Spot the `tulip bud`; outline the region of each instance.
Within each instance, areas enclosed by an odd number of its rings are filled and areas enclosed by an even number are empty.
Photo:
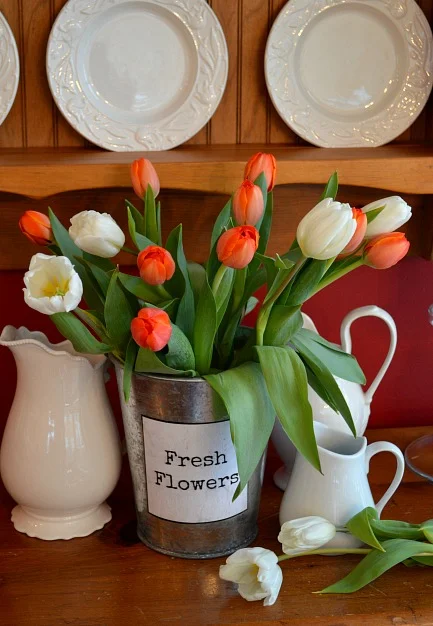
[[[112,217],[108,214],[91,210],[89,211],[83,211],[71,218],[71,225],[69,229],[69,235],[76,245],[82,250],[91,254],[104,258],[111,258],[118,254],[125,242],[125,236],[123,232]]]
[[[19,221],[19,226],[23,234],[33,243],[40,245],[48,245],[51,243],[53,236],[49,219],[45,214],[31,210],[27,210],[21,217]]]
[[[353,208],[352,211],[353,218],[356,220],[356,228],[355,232],[352,237],[352,238],[344,249],[341,254],[345,256],[350,254],[359,248],[365,236],[366,231],[367,227],[367,218],[365,214],[362,210],[357,208]]]
[[[158,176],[152,163],[147,159],[141,158],[134,161],[131,165],[131,179],[133,188],[138,197],[142,199],[145,197],[148,185],[150,185],[153,191],[154,196],[157,197],[160,190],[160,184]]]
[[[364,250],[364,263],[367,265],[376,269],[388,269],[397,263],[407,254],[410,244],[404,233],[398,232],[392,232],[392,233],[380,235],[369,241]]]
[[[252,156],[247,163],[244,172],[244,178],[254,182],[261,173],[264,173],[267,184],[267,189],[269,193],[275,186],[276,168],[276,162],[275,157],[271,154],[261,153],[259,152]]]
[[[223,233],[220,237],[217,244],[217,255],[220,262],[229,267],[236,269],[242,269],[250,263],[258,246],[259,234],[255,227],[247,225],[232,228]]]
[[[150,245],[138,254],[137,263],[142,280],[151,285],[161,285],[167,280],[171,279],[175,270],[175,263],[170,253],[165,249],[159,246],[154,245]]]
[[[411,218],[411,208],[399,195],[390,197],[375,201],[363,207],[363,212],[367,213],[380,207],[385,207],[367,226],[366,236],[370,238],[383,234],[387,234],[399,228]]]
[[[319,548],[329,542],[336,535],[336,527],[330,521],[318,516],[309,516],[285,522],[282,526],[277,540],[282,544],[283,553],[293,555]]]
[[[172,332],[172,328],[169,316],[165,311],[157,308],[150,307],[148,308],[142,308],[138,313],[138,317],[134,318],[131,323],[131,331],[133,339],[140,347],[149,349],[155,352],[159,351],[166,346],[170,339]]]
[[[304,256],[320,260],[328,260],[340,254],[350,242],[357,228],[357,222],[353,215],[352,209],[349,204],[344,204],[335,201],[331,198],[325,198],[316,205],[300,222],[297,229],[297,241]]]
[[[249,180],[244,180],[235,193],[233,199],[233,213],[237,223],[243,225],[255,225],[262,217],[264,210],[264,202],[262,192],[260,188]]]

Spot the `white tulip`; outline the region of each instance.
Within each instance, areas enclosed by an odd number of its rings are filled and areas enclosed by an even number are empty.
[[[367,213],[380,207],[385,207],[373,221],[368,224],[366,234],[367,237],[374,237],[378,235],[393,232],[408,221],[412,217],[411,208],[400,196],[393,196],[375,201],[363,207],[363,212]]]
[[[112,217],[106,213],[100,213],[92,210],[81,212],[70,219],[71,225],[69,229],[69,234],[73,241],[81,250],[100,257],[109,258],[116,256],[125,243],[125,236],[123,232]]]
[[[314,207],[300,222],[297,229],[297,241],[304,256],[320,260],[326,260],[335,257],[342,252],[351,239],[356,229],[356,221],[353,217],[351,205],[334,201],[330,198],[325,198]]]
[[[335,525],[323,518],[318,516],[309,516],[285,522],[282,526],[277,540],[282,544],[283,553],[293,555],[319,548],[329,542],[336,535],[336,530]]]
[[[237,551],[228,558],[225,565],[220,566],[219,575],[221,579],[233,582],[238,584],[238,592],[245,599],[249,601],[264,600],[264,605],[267,606],[274,604],[278,596],[283,581],[282,571],[278,563],[278,558],[276,554],[270,550],[259,547],[252,548],[244,548]]]
[[[61,312],[68,312],[74,310],[80,303],[83,292],[82,282],[69,259],[63,256],[52,256],[39,253],[32,257],[29,268],[24,277],[25,288],[23,289],[25,302],[32,308],[44,314],[50,315]]]

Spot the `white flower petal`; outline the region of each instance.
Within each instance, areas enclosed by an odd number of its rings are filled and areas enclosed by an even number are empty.
[[[68,258],[37,254],[31,259],[29,271],[24,275],[24,299],[27,305],[41,313],[51,315],[61,312],[67,312],[76,308],[82,298],[83,288],[81,280]]]
[[[112,217],[106,213],[101,213],[94,211],[84,211],[71,218],[71,226],[69,229],[69,234],[76,245],[82,250],[100,257],[106,258],[110,258],[116,255],[125,243],[125,236],[123,232]]]
[[[408,221],[412,217],[411,208],[400,196],[393,196],[375,201],[363,207],[363,212],[367,213],[384,205],[385,207],[381,212],[373,221],[368,224],[366,234],[367,237],[373,237],[395,231]]]
[[[238,583],[238,591],[240,595],[248,601],[252,601],[264,599],[264,604],[267,605],[273,604],[278,596],[282,581],[282,574],[281,569],[278,564],[278,557],[272,551],[258,547],[253,548],[245,548],[237,551],[226,560],[226,564],[220,567],[220,578]]]
[[[335,257],[344,249],[351,239],[356,229],[356,221],[353,217],[352,209],[349,204],[344,204],[334,201],[330,198],[325,198],[314,207],[299,223],[297,231],[297,240],[304,256],[320,260],[326,260]]]

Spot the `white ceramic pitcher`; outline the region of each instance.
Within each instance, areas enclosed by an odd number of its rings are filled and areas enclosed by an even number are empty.
[[[389,313],[375,305],[369,305],[355,309],[347,314],[343,320],[340,328],[341,346],[344,351],[351,353],[352,345],[350,330],[352,324],[355,320],[365,317],[377,317],[383,320],[388,327],[390,334],[390,341],[388,351],[384,361],[373,381],[365,393],[359,384],[336,377],[334,377],[349,407],[358,435],[363,435],[367,426],[370,413],[370,407],[373,397],[392,361],[397,346],[397,329],[393,319]],[[295,457],[296,450],[277,419],[272,435],[272,440],[284,465],[274,474],[274,482],[281,489],[285,489]],[[313,410],[313,419],[337,430],[347,433],[351,432],[341,415],[337,414],[310,386],[308,392],[308,398]],[[317,333],[316,327],[312,319],[303,313],[304,328]]]
[[[0,453],[0,471],[5,487],[18,504],[12,511],[12,520],[17,531],[46,540],[63,539],[87,535],[100,528],[111,519],[110,507],[104,502],[114,488],[120,474],[121,460],[118,432],[106,393],[104,381],[104,365],[107,359],[102,355],[85,355],[76,353],[69,341],[52,345],[44,334],[6,326],[0,337],[0,344],[11,349],[16,362],[18,375],[16,392],[3,437]]]
[[[297,452],[293,470],[280,507],[280,524],[293,519],[313,515],[324,517],[338,527],[343,527],[350,518],[366,507],[375,507],[379,515],[398,487],[402,479],[404,471],[404,460],[402,452],[392,443],[382,441],[367,445],[366,437],[358,437],[331,429],[324,425],[316,422],[314,426],[318,447],[322,473],[317,470]],[[380,452],[391,452],[397,459],[397,468],[394,478],[382,498],[375,505],[368,481],[369,464],[372,457]],[[362,543],[349,534],[338,532],[332,541],[326,547],[355,547]]]

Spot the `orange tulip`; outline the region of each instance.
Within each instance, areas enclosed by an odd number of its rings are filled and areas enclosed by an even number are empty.
[[[150,245],[138,254],[137,263],[142,280],[151,285],[161,285],[167,280],[171,279],[175,270],[175,263],[170,253],[165,249],[156,245]]]
[[[404,233],[398,232],[392,232],[392,233],[380,235],[370,240],[364,250],[364,261],[366,265],[378,269],[386,269],[398,263],[408,252],[410,245]]]
[[[264,173],[268,188],[268,192],[273,190],[275,184],[276,168],[276,162],[275,157],[271,154],[261,153],[259,152],[252,156],[247,163],[244,172],[244,178],[254,182],[261,173]]]
[[[155,197],[158,196],[160,189],[160,184],[158,176],[152,163],[147,159],[141,158],[134,161],[131,165],[131,179],[133,188],[138,197],[144,198],[149,184],[153,191]]]
[[[356,222],[356,229],[352,237],[352,238],[344,249],[341,254],[343,256],[349,255],[359,248],[365,236],[368,224],[367,219],[367,215],[360,209],[356,208],[352,208],[352,215]]]
[[[259,234],[257,230],[254,226],[245,225],[232,228],[223,233],[220,237],[217,244],[217,255],[220,262],[229,267],[236,269],[241,269],[247,266],[251,261],[258,246],[259,238]]]
[[[40,245],[49,245],[52,241],[53,236],[49,219],[46,215],[36,211],[28,210],[21,217],[19,221],[19,226],[23,234],[33,243]]]
[[[263,214],[264,210],[264,202],[262,192],[260,188],[249,180],[244,180],[235,193],[233,199],[233,212],[236,222],[243,225],[247,224],[254,225],[259,221]]]
[[[169,316],[166,312],[159,308],[142,308],[138,313],[138,317],[134,318],[131,323],[131,332],[134,340],[141,348],[148,348],[155,352],[159,351],[166,346],[170,339],[172,332],[172,328]]]

